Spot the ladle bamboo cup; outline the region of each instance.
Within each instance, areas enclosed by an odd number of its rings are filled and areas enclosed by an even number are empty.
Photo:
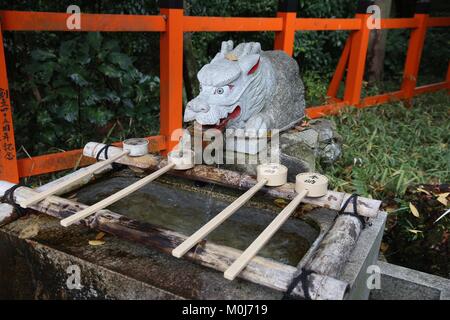
[[[297,193],[296,197],[289,203],[254,241],[224,273],[224,277],[229,280],[233,280],[246,266],[251,260],[271,238],[275,233],[291,215],[305,196],[312,197],[319,197],[323,196],[327,193],[328,179],[322,175],[314,173],[303,173],[297,175],[295,189]]]
[[[129,156],[132,157],[136,157],[143,156],[147,154],[148,154],[148,146],[149,142],[147,139],[143,138],[131,138],[123,141],[123,150],[125,151],[129,151]]]
[[[103,209],[125,197],[143,187],[152,181],[156,179],[171,169],[180,170],[186,170],[192,168],[194,165],[194,152],[190,150],[183,151],[173,151],[168,154],[168,164],[158,170],[134,183],[114,194],[79,212],[60,221],[62,226],[66,227],[83,219]]]
[[[264,186],[279,186],[285,184],[287,180],[287,169],[285,166],[278,164],[265,164],[257,166],[257,183],[227,207],[177,247],[172,251],[172,255],[178,258],[182,257],[187,252],[210,233],[214,230],[246,203],[250,198]]]

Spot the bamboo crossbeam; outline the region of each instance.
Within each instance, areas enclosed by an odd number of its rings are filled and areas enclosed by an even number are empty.
[[[70,186],[76,183],[82,179],[93,174],[97,171],[103,168],[129,153],[128,151],[124,151],[117,154],[106,160],[90,165],[87,170],[82,171],[77,174],[70,177],[69,179],[65,180],[58,184],[54,184],[53,186],[49,188],[44,191],[40,192],[33,197],[23,202],[19,203],[21,207],[26,208],[52,195],[57,193],[61,190],[65,189]]]
[[[175,163],[170,163],[162,168],[143,178],[127,187],[112,195],[81,211],[75,214],[64,219],[60,222],[62,226],[67,227],[97,212],[102,209],[103,209],[125,197],[143,187],[152,181],[156,179],[168,171],[175,167]]]

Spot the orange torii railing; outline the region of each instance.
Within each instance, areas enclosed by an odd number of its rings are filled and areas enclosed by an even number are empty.
[[[182,127],[183,32],[270,31],[275,32],[275,49],[283,50],[292,56],[295,32],[299,30],[321,31],[346,30],[351,31],[328,89],[329,103],[325,105],[309,107],[305,111],[311,119],[334,113],[349,105],[361,108],[387,102],[393,99],[410,100],[414,95],[449,88],[450,80],[450,63],[446,78],[442,82],[419,87],[416,86],[421,55],[427,29],[434,27],[450,27],[450,17],[434,18],[429,16],[429,3],[422,0],[417,1],[416,14],[411,18],[381,19],[381,29],[396,29],[407,28],[411,31],[401,87],[398,91],[360,99],[370,31],[368,24],[371,14],[367,14],[367,8],[373,2],[365,0],[359,2],[358,11],[354,18],[343,19],[335,18],[297,18],[297,0],[280,0],[276,17],[259,18],[184,16],[183,0],[161,0],[159,15],[81,14],[82,29],[68,30],[66,23],[71,14],[61,13],[9,11],[0,11],[0,126],[2,130],[2,140],[0,146],[0,179],[17,183],[21,177],[28,177],[73,168],[76,164],[83,165],[89,164],[91,160],[82,157],[82,150],[76,150],[49,154],[17,160],[10,99],[3,42],[3,31],[47,31],[86,32],[91,31],[114,32],[160,32],[160,135],[149,137],[153,151],[167,151],[174,147],[174,142],[169,138],[174,130]],[[344,95],[342,99],[337,97],[338,88],[346,73]]]

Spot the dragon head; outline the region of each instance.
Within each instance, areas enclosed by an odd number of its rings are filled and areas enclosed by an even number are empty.
[[[184,115],[184,122],[195,121],[202,125],[213,126],[219,129],[225,128],[228,124],[248,121],[247,120],[255,113],[261,110],[260,104],[251,104],[246,96],[251,94],[249,88],[251,83],[257,78],[260,67],[261,55],[260,57],[261,48],[259,43],[248,43],[240,44],[233,51],[233,43],[231,40],[222,43],[221,50],[210,63],[203,66],[197,75],[200,85],[200,91],[199,95],[187,103]]]

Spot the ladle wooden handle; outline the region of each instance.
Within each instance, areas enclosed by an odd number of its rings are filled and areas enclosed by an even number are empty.
[[[275,233],[283,224],[290,216],[308,192],[307,190],[303,190],[289,203],[265,229],[254,241],[224,273],[224,277],[229,280],[233,280],[245,267],[251,260],[271,238]]]
[[[108,197],[85,209],[79,212],[60,221],[62,226],[66,227],[80,220],[85,218],[94,213],[100,210],[105,208],[121,199],[143,187],[152,181],[156,179],[168,171],[172,169],[175,165],[174,163],[169,163],[169,164],[147,176],[141,179],[127,187]]]
[[[264,186],[267,184],[267,179],[263,179],[260,181],[247,191],[238,198],[226,208],[218,214],[197,231],[178,246],[172,251],[172,255],[178,258],[182,257],[182,256],[214,230],[246,203],[250,198]]]
[[[118,154],[117,154],[106,160],[95,163],[89,166],[87,170],[84,171],[77,175],[75,175],[69,179],[46,190],[38,193],[33,197],[20,203],[19,203],[21,207],[26,208],[48,197],[69,186],[85,177],[90,175],[94,173],[100,169],[108,165],[122,157],[130,153],[128,151],[124,151]]]

